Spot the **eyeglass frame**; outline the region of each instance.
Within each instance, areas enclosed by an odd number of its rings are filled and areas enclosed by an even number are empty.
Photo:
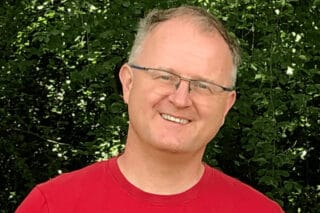
[[[177,77],[179,80],[178,84],[174,86],[176,86],[176,88],[178,88],[182,80],[185,81],[189,82],[189,93],[191,90],[190,83],[193,82],[202,82],[216,86],[222,89],[222,91],[218,91],[218,93],[225,92],[231,92],[235,90],[235,88],[233,87],[228,87],[222,86],[218,84],[208,80],[197,80],[183,77],[177,74],[164,69],[158,68],[156,68],[146,67],[130,63],[128,63],[128,66],[131,68],[147,72],[150,70],[152,70],[164,72]],[[213,93],[215,92],[211,92],[211,95],[215,94]]]

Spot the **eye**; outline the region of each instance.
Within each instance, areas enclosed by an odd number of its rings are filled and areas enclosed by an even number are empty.
[[[194,81],[190,82],[192,83],[192,89],[193,89],[197,92],[201,94],[209,95],[213,93],[213,89],[211,84],[207,82],[201,81]]]
[[[166,80],[167,81],[171,79],[171,76],[166,74],[163,74],[158,77],[158,78],[162,80]]]
[[[209,90],[210,92],[210,85],[208,83],[200,81],[196,81],[197,88],[203,90]]]
[[[156,70],[154,70],[153,73],[153,79],[162,81],[167,82],[175,82],[176,76],[170,73],[162,71]]]

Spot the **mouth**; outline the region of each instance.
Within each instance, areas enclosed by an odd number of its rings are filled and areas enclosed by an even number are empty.
[[[185,119],[172,116],[172,115],[162,113],[161,116],[163,119],[176,123],[181,124],[187,124],[191,121],[189,120]]]

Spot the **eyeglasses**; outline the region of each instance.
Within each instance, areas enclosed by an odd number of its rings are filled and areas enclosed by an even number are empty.
[[[173,86],[176,90],[178,88],[182,80],[189,82],[189,92],[193,91],[201,95],[212,95],[223,92],[230,92],[234,90],[234,88],[232,87],[226,87],[216,84],[216,83],[203,80],[195,80],[182,77],[176,74],[163,69],[153,68],[144,67],[133,64],[128,64],[131,68],[139,70],[145,71],[150,74],[152,78],[157,84],[162,86],[168,88]]]

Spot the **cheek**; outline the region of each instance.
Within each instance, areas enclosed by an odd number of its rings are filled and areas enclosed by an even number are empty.
[[[162,98],[162,96],[158,94],[152,86],[140,84],[140,85],[135,84],[132,88],[130,92],[129,98],[129,102],[130,102],[129,106],[132,105],[132,110],[133,108],[135,112],[138,112],[140,116],[142,116],[155,106]]]
[[[207,125],[211,126],[208,128],[214,128],[218,125],[220,125],[223,120],[222,112],[219,110],[220,111],[215,111],[207,114],[206,116],[206,120],[208,124]]]
[[[220,123],[223,121],[225,113],[226,105],[226,103],[219,101],[207,106],[205,110],[204,111],[203,109],[201,115],[202,119],[206,119],[204,120],[212,125],[215,124]]]

